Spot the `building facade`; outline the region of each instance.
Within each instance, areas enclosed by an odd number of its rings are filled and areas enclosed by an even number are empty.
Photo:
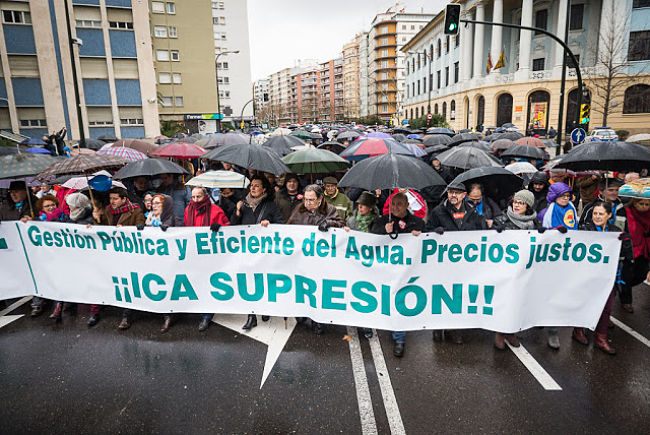
[[[107,134],[123,138],[153,137],[159,135],[158,111],[149,26],[149,11],[146,3],[128,0],[67,0],[67,8],[60,2],[48,1],[18,1],[2,0],[0,4],[0,129],[5,129],[31,137],[39,137],[66,126],[69,132],[68,139],[80,139],[82,131],[84,137],[95,137]],[[78,116],[77,100],[80,108]]]
[[[443,34],[444,12],[437,16],[401,49],[406,55],[406,101],[404,118],[418,118],[429,112],[443,115],[451,127],[456,129],[503,125],[511,122],[523,131],[530,127],[542,135],[552,126],[561,125],[564,130],[572,128],[578,112],[578,96],[576,70],[569,65],[566,74],[566,88],[563,100],[564,116],[559,120],[560,93],[563,53],[562,47],[545,34],[522,30],[480,25],[460,25],[460,35],[450,37]],[[650,120],[650,6],[644,1],[590,0],[572,1],[570,7],[568,0],[533,1],[471,0],[462,2],[461,17],[485,21],[513,23],[545,29],[564,39],[565,29],[568,23],[569,30],[567,43],[578,61],[586,90],[582,101],[591,105],[590,127],[606,125],[633,133],[643,131]]]
[[[217,118],[213,114],[223,113],[223,122],[252,120],[253,111],[247,9],[247,1],[240,0],[209,1],[205,0],[163,1],[149,0],[151,27],[161,120],[185,121],[190,131],[198,128],[197,115],[206,114],[205,118]],[[210,119],[200,124],[210,132],[216,131],[216,120]],[[219,100],[217,103],[217,87],[219,92]]]
[[[360,117],[360,69],[360,40],[362,35],[355,35],[354,40],[344,45],[342,53],[343,71],[343,120],[355,119]]]
[[[400,6],[396,6],[383,13],[376,15],[372,22],[368,37],[368,62],[367,69],[361,71],[361,75],[365,75],[368,82],[368,100],[370,115],[378,115],[382,120],[395,122],[403,113],[405,81],[405,70],[404,65],[405,53],[400,49],[430,21],[434,18],[435,14],[413,13],[407,13],[397,9]]]

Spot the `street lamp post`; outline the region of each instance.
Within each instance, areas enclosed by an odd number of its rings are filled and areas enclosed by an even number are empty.
[[[217,99],[217,111],[218,115],[221,115],[220,103],[219,86],[219,73],[218,60],[220,56],[227,54],[238,54],[240,50],[233,50],[231,51],[223,51],[216,55],[215,60],[216,77]],[[221,119],[217,119],[217,128],[218,132],[221,132]]]

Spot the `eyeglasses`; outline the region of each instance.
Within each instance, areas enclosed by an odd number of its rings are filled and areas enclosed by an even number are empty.
[[[160,201],[153,201],[152,204],[162,205],[161,204],[163,203]]]
[[[45,204],[41,207],[44,208],[56,208],[56,204],[54,203],[48,203],[50,204]]]
[[[515,205],[526,205],[526,203],[522,201],[518,200],[514,200],[513,203]]]
[[[466,193],[462,191],[455,191],[449,190],[448,193],[448,195],[456,196],[460,196]]]
[[[569,193],[565,193],[561,195],[560,194],[559,198],[570,198],[571,196],[571,194]]]

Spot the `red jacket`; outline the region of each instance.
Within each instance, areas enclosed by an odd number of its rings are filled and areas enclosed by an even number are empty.
[[[203,222],[207,214],[194,215],[194,226],[209,226],[214,223],[218,223],[222,226],[226,226],[230,225],[229,221],[224,212],[220,207],[214,204],[211,204],[210,213],[209,212],[210,217],[209,222]],[[184,222],[185,226],[189,226],[188,223],[188,219],[189,207],[185,208]]]
[[[425,219],[427,211],[426,203],[420,194],[410,189],[409,188],[409,192],[415,196],[422,206],[422,208],[412,213],[414,215],[422,219]],[[395,194],[399,192],[399,189],[395,189],[386,201],[384,205],[383,211],[383,215],[388,215],[390,210],[390,204],[392,203],[392,199]]]

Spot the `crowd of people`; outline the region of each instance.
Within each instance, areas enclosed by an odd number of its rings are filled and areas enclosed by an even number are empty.
[[[213,189],[185,186],[179,175],[164,174],[154,177],[141,176],[123,181],[126,188],[113,187],[107,192],[76,191],[46,184],[28,189],[24,181],[12,181],[0,210],[0,220],[35,220],[92,226],[99,225],[153,227],[202,226],[217,232],[221,226],[283,224],[316,226],[322,232],[334,227],[395,237],[401,233],[417,236],[422,232],[439,233],[492,229],[499,232],[516,230],[559,231],[583,230],[619,233],[623,242],[617,279],[595,331],[594,346],[608,354],[616,353],[608,339],[609,317],[616,293],[625,312],[633,313],[632,288],[649,279],[650,242],[650,199],[634,199],[624,202],[618,196],[619,186],[640,176],[634,173],[593,173],[574,179],[565,172],[537,172],[509,198],[489,198],[481,184],[454,182],[454,170],[441,165],[434,155],[429,162],[448,185],[431,187],[420,190],[405,189],[365,191],[357,188],[339,189],[337,173],[329,175],[312,183],[309,175],[286,174],[281,176],[236,167],[226,162],[196,162],[202,171],[215,169],[240,172],[250,178],[248,189]],[[462,345],[464,339],[462,330],[434,330],[433,339],[438,342],[446,340]],[[66,310],[76,310],[76,305],[65,301],[54,301],[49,317],[58,322]],[[506,342],[515,347],[520,346],[516,334],[494,333],[494,346],[503,351]],[[406,331],[393,331],[394,355],[400,357],[405,353]],[[36,296],[32,299],[31,316],[40,316],[49,302]],[[102,306],[91,305],[88,326],[92,327],[100,321]],[[131,326],[135,312],[124,309],[118,329],[127,329]],[[548,327],[548,346],[558,350],[560,343],[556,328]],[[573,328],[572,338],[578,343],[589,344],[584,328]],[[324,333],[325,326],[309,319],[297,319],[318,334]],[[162,334],[170,330],[177,314],[163,315]],[[197,329],[204,331],[209,327],[213,313],[203,313]],[[242,328],[247,331],[257,326],[257,317],[251,313]],[[363,328],[362,333],[369,339],[373,330]]]

